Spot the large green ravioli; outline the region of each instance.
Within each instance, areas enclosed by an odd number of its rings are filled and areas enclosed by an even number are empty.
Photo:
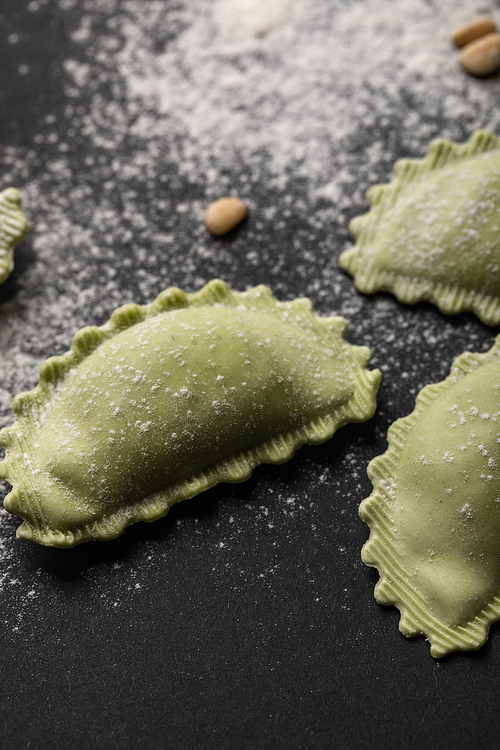
[[[369,474],[374,486],[373,494],[360,505],[360,515],[372,529],[362,555],[364,562],[378,568],[381,575],[374,594],[380,603],[397,605],[401,612],[400,630],[406,635],[426,634],[431,643],[431,652],[436,658],[451,651],[476,649],[485,642],[490,624],[500,618],[500,340],[500,336],[486,354],[465,353],[454,362],[450,376],[441,383],[425,387],[419,394],[414,412],[393,424],[388,433],[389,448],[384,455],[373,460],[369,466]]]
[[[79,330],[67,354],[49,359],[41,368],[39,384],[33,391],[16,396],[13,406],[18,422],[0,433],[0,443],[8,453],[0,467],[0,475],[14,486],[4,502],[6,509],[25,518],[17,536],[47,545],[65,547],[93,539],[110,539],[121,534],[128,525],[139,520],[151,521],[164,515],[174,503],[197,494],[219,482],[237,482],[248,478],[256,464],[286,462],[303,443],[319,443],[331,437],[338,427],[350,421],[362,421],[373,415],[380,372],[365,369],[371,353],[364,347],[352,347],[345,342],[346,322],[341,318],[319,319],[306,298],[280,304],[263,285],[244,293],[232,292],[225,283],[215,280],[194,295],[175,288],[165,291],[149,306],[128,305],[116,311],[107,325]]]
[[[433,142],[426,157],[421,160],[402,159],[395,164],[393,181],[389,184],[372,186],[367,195],[371,208],[369,213],[352,220],[350,227],[357,244],[342,254],[340,260],[341,266],[353,275],[358,289],[367,294],[382,290],[390,291],[401,301],[409,304],[424,300],[433,301],[444,313],[453,314],[472,310],[487,325],[500,325],[500,138],[487,131],[477,131],[467,143],[459,145],[443,140]]]

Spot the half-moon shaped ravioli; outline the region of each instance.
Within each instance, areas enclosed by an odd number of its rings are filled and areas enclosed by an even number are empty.
[[[371,352],[365,347],[352,347],[344,341],[347,324],[342,318],[319,319],[306,298],[280,304],[266,287],[260,286],[245,293],[236,293],[217,279],[193,295],[174,288],[165,291],[148,307],[129,304],[117,310],[105,326],[84,328],[75,335],[69,353],[47,360],[41,367],[38,387],[13,399],[17,424],[0,432],[0,443],[8,452],[0,467],[0,476],[15,487],[5,500],[6,509],[25,518],[17,536],[50,546],[67,547],[89,540],[115,538],[133,521],[152,521],[166,514],[172,505],[220,482],[238,482],[247,479],[257,464],[285,462],[304,443],[322,443],[346,422],[367,420],[374,412],[380,372],[365,369]]]
[[[18,190],[14,188],[9,188],[0,193],[0,283],[6,280],[12,271],[14,266],[13,257],[15,247],[26,236],[29,227],[28,222],[21,209],[21,196]]]
[[[372,186],[366,195],[372,207],[368,214],[351,220],[350,229],[357,241],[355,245],[340,256],[340,265],[354,276],[357,289],[368,294],[383,290],[392,292],[401,302],[412,304],[425,299],[435,303],[441,311],[450,314],[472,311],[487,325],[500,325],[500,139],[491,132],[477,131],[466,144],[459,145],[443,140],[432,142],[426,158],[419,160],[402,159],[395,163],[393,180],[390,184]]]
[[[374,486],[372,494],[360,506],[360,516],[371,528],[370,538],[362,550],[362,561],[379,569],[380,579],[375,589],[376,599],[383,604],[395,604],[401,611],[400,631],[408,636],[425,634],[431,643],[431,654],[437,658],[455,650],[473,650],[484,644],[491,624],[500,619],[500,340],[498,336],[493,347],[484,354],[463,353],[454,363],[450,374],[443,382],[425,387],[418,396],[414,413],[393,423],[388,433],[389,450],[369,463],[368,472]]]

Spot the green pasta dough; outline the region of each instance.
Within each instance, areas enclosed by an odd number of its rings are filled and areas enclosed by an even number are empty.
[[[341,318],[319,319],[306,298],[280,304],[263,285],[244,293],[233,292],[225,283],[215,280],[193,295],[175,288],[165,291],[149,306],[128,305],[116,311],[107,325],[79,330],[67,354],[49,359],[41,366],[39,384],[33,391],[17,396],[13,404],[17,424],[0,432],[0,443],[8,452],[0,467],[0,477],[14,485],[4,504],[7,510],[25,518],[17,536],[50,546],[67,547],[89,540],[115,538],[133,521],[152,521],[166,514],[174,503],[195,495],[219,482],[243,482],[259,463],[283,463],[304,443],[322,443],[346,422],[367,420],[374,412],[380,372],[365,369],[371,353],[364,347],[352,347],[345,342],[346,322]]]
[[[388,433],[389,448],[385,454],[373,460],[369,466],[369,474],[374,486],[373,494],[360,505],[360,515],[372,529],[362,554],[364,562],[378,568],[381,577],[374,592],[379,603],[396,605],[401,611],[400,630],[407,636],[425,634],[430,641],[432,656],[439,657],[451,651],[476,649],[485,642],[490,625],[500,619],[500,340],[500,336],[486,354],[465,353],[454,362],[450,376],[441,383],[425,387],[418,396],[415,412],[393,424]]]
[[[28,222],[21,209],[22,200],[19,191],[14,188],[9,188],[0,193],[0,283],[4,282],[13,270],[14,266],[13,256],[16,245],[23,240],[27,233],[29,226]]]
[[[371,208],[370,213],[352,220],[350,228],[357,241],[355,245],[340,256],[340,265],[353,275],[358,289],[367,294],[382,290],[390,291],[402,302],[410,304],[426,299],[437,305],[442,312],[450,314],[472,311],[487,325],[500,325],[500,138],[487,131],[478,131],[467,143],[460,145],[443,140],[433,142],[426,157],[421,160],[402,159],[396,163],[391,184],[372,186],[367,195]]]

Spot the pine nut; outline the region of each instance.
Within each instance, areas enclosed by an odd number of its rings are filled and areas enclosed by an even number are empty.
[[[456,28],[452,34],[452,40],[457,47],[462,47],[474,40],[492,32],[497,31],[497,25],[494,19],[488,16],[479,16]]]
[[[466,45],[460,54],[460,61],[465,70],[469,73],[476,76],[486,76],[500,69],[500,33],[492,32]]]
[[[228,232],[240,223],[245,217],[247,213],[247,208],[245,204],[241,199],[234,197],[224,197],[213,202],[208,208],[205,214],[205,223],[210,232],[215,235],[222,235]]]

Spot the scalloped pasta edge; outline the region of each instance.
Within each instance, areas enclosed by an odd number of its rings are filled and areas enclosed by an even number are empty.
[[[400,631],[407,637],[425,635],[431,644],[431,655],[437,659],[455,650],[476,650],[486,642],[490,626],[500,619],[500,592],[468,623],[455,627],[449,627],[427,612],[425,602],[419,593],[408,581],[408,575],[398,554],[391,516],[391,508],[393,501],[393,488],[396,481],[398,461],[407,438],[421,414],[455,383],[482,365],[500,358],[500,334],[491,349],[482,354],[465,352],[454,361],[449,376],[440,383],[427,385],[418,394],[414,411],[406,417],[396,420],[388,430],[388,448],[385,453],[373,459],[368,466],[368,475],[373,485],[373,492],[360,504],[359,513],[361,519],[370,527],[370,536],[362,549],[361,556],[364,564],[378,569],[380,578],[375,587],[375,597],[379,604],[396,606],[400,611]]]
[[[0,284],[4,282],[10,274],[14,267],[14,252],[15,248],[25,237],[29,229],[29,223],[22,211],[22,201],[20,192],[15,188],[11,187],[0,192]]]
[[[400,159],[394,164],[393,179],[389,184],[372,185],[367,192],[367,198],[370,205],[369,213],[351,219],[349,228],[356,241],[355,245],[342,253],[339,258],[339,265],[353,277],[356,288],[363,293],[370,294],[380,291],[392,292],[400,302],[411,305],[425,300],[434,303],[442,313],[453,315],[463,312],[473,312],[486,325],[495,326],[500,324],[500,298],[464,289],[459,286],[447,285],[420,277],[410,277],[396,272],[380,271],[364,258],[364,250],[374,238],[378,227],[378,217],[388,205],[393,204],[407,185],[420,179],[430,172],[471,157],[493,151],[500,151],[500,137],[487,130],[480,130],[475,132],[467,142],[460,145],[444,139],[432,141],[424,159]]]
[[[29,471],[28,462],[18,460],[17,455],[31,455],[35,437],[43,424],[53,399],[57,398],[57,392],[73,369],[105,341],[151,316],[188,307],[221,304],[238,306],[243,305],[248,309],[284,310],[286,315],[291,314],[303,328],[313,328],[319,339],[335,347],[352,374],[355,386],[352,398],[339,409],[292,432],[281,435],[261,445],[228,458],[209,469],[140,500],[121,511],[84,526],[75,533],[49,529],[41,519],[37,527],[25,520],[17,530],[18,538],[56,547],[71,547],[89,540],[107,540],[120,536],[129,525],[138,521],[151,522],[164,516],[175,503],[195,496],[221,482],[237,483],[248,479],[255,467],[263,463],[278,464],[288,461],[304,443],[318,444],[328,440],[343,424],[368,420],[375,411],[377,391],[381,376],[378,370],[369,371],[366,367],[371,354],[366,347],[349,345],[345,340],[348,325],[342,317],[320,318],[314,314],[311,302],[305,298],[298,298],[289,302],[279,302],[268,288],[261,285],[242,293],[233,291],[225,282],[217,279],[208,283],[199,292],[188,294],[175,287],[165,290],[150,305],[142,306],[131,303],[115,310],[108,322],[100,327],[86,327],[78,331],[72,339],[71,349],[64,355],[49,358],[41,365],[38,385],[31,391],[21,393],[12,401],[17,423],[0,431],[0,444],[10,452],[0,464],[0,478],[10,481],[16,479],[17,487],[12,490],[15,495],[35,509],[37,518],[44,519],[36,491],[36,481]]]
[[[500,299],[489,295],[438,282],[434,283],[424,279],[415,278],[389,271],[380,271],[368,262],[357,274],[355,284],[358,289],[367,295],[382,291],[392,292],[399,301],[405,304],[415,304],[419,302],[427,302],[434,303],[442,313],[454,315],[466,312],[473,312],[485,325],[496,326],[500,324]]]

